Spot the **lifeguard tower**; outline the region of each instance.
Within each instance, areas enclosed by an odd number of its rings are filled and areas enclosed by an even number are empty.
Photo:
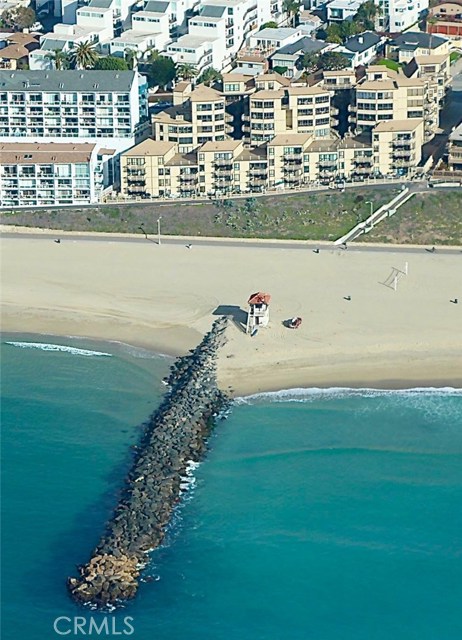
[[[266,327],[269,322],[269,303],[271,299],[270,294],[258,292],[251,295],[248,301],[249,309],[247,319],[246,333],[254,334],[260,327]]]

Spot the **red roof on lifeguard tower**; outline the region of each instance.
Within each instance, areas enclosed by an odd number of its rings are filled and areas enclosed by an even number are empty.
[[[248,301],[249,306],[250,305],[263,304],[269,305],[269,303],[271,299],[271,295],[266,293],[258,292],[251,295]]]

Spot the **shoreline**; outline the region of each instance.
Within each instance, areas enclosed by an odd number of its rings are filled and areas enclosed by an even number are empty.
[[[300,382],[299,386],[287,387],[280,387],[266,384],[264,389],[255,390],[255,388],[248,387],[240,393],[227,391],[231,398],[235,400],[266,396],[273,396],[287,394],[298,395],[299,392],[322,392],[347,390],[387,392],[399,391],[428,390],[441,390],[448,389],[462,392],[462,375],[458,379],[442,377],[431,378],[367,379],[344,380],[338,381],[334,379],[323,382],[311,383]],[[129,343],[114,339],[105,339],[87,336],[61,335],[49,333],[22,332],[7,330],[1,330],[0,335],[3,342],[28,341],[41,342],[45,339],[59,343],[71,340],[82,342],[86,347],[95,342],[98,347],[107,351],[111,350],[103,345],[114,345],[131,349],[139,349],[149,353],[152,357],[169,358],[176,358],[185,355],[184,353],[164,352],[159,351],[150,345]]]
[[[2,329],[4,333],[29,334],[118,342],[174,357],[185,354],[199,343],[218,315],[229,315],[228,341],[218,358],[218,381],[222,390],[236,397],[283,389],[329,387],[369,388],[462,387],[462,304],[450,304],[455,297],[462,301],[462,262],[457,252],[431,254],[423,251],[405,257],[397,252],[345,252],[331,246],[317,255],[307,245],[270,247],[196,245],[189,251],[181,244],[67,241],[58,245],[23,236],[2,238]],[[259,290],[271,293],[270,324],[253,338],[243,332],[249,294]],[[400,279],[397,291],[383,285],[392,269],[403,269],[404,260],[409,260],[409,275]],[[284,322],[295,315],[304,318],[298,330],[286,329]]]

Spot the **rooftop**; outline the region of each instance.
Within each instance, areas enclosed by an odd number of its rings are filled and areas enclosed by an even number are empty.
[[[235,151],[238,147],[243,145],[243,140],[233,140],[229,140],[209,142],[205,143],[199,150],[201,152],[218,152]]]
[[[380,43],[381,37],[375,33],[371,31],[366,31],[350,38],[344,43],[343,47],[352,52],[362,52]]]
[[[166,166],[197,166],[198,162],[196,153],[184,154],[176,153],[171,159],[166,162]]]
[[[419,118],[412,118],[414,119],[398,120],[391,120],[383,121],[376,125],[373,132],[391,132],[412,131],[422,124],[423,124],[423,120]]]
[[[158,0],[149,0],[144,7],[144,11],[150,12],[161,13],[165,13],[167,10],[170,2]]]
[[[27,48],[21,45],[12,44],[0,50],[0,59],[19,60],[28,56],[30,52]]]
[[[133,157],[145,155],[146,156],[163,156],[174,148],[175,148],[175,144],[171,142],[157,141],[150,138],[120,154],[124,157]]]
[[[284,46],[277,50],[273,55],[273,57],[279,55],[294,55],[298,53],[313,52],[318,51],[326,47],[327,45],[325,41],[318,40],[314,40],[309,37],[303,37],[295,42]]]
[[[298,145],[302,146],[309,142],[313,137],[309,134],[279,134],[274,137],[268,144],[268,146],[289,146]]]
[[[224,99],[221,93],[214,89],[203,84],[198,84],[189,96],[190,102],[213,101],[223,101]]]
[[[84,143],[80,144],[68,143],[18,143],[4,143],[0,144],[0,154],[2,164],[10,163],[21,164],[50,163],[54,162],[61,163],[67,163],[88,162],[95,147],[95,144]]]
[[[136,78],[135,71],[94,71],[66,70],[60,71],[22,70],[20,71],[0,71],[0,88],[9,91],[92,91],[96,89],[100,91],[114,91],[129,92]]]
[[[114,4],[114,0],[91,0],[90,4],[89,5],[90,8],[95,8],[106,9],[110,8]]]
[[[299,30],[294,28],[286,27],[280,28],[266,28],[254,33],[250,33],[250,37],[256,38],[264,40],[283,40],[299,32]]]
[[[225,6],[203,5],[200,9],[199,17],[221,18],[225,14],[227,13],[227,7]]]
[[[447,41],[446,38],[422,32],[409,31],[398,35],[394,39],[390,41],[390,46],[397,46],[402,49],[411,48],[409,49],[420,47],[418,48],[436,49]]]

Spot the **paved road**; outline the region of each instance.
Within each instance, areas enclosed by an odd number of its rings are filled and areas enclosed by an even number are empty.
[[[61,244],[72,242],[117,243],[133,243],[144,244],[149,243],[153,245],[153,249],[161,251],[164,246],[177,245],[186,247],[191,242],[191,250],[212,246],[225,247],[249,247],[255,249],[277,248],[281,250],[295,250],[316,249],[341,252],[346,250],[335,246],[331,243],[321,242],[317,243],[313,241],[301,242],[263,240],[259,241],[245,241],[230,239],[217,239],[193,238],[189,239],[170,237],[162,237],[161,246],[158,246],[157,236],[139,237],[130,236],[90,235],[69,233],[60,236]],[[428,253],[429,256],[439,254],[450,254],[462,256],[462,249],[447,247],[437,247],[434,253],[430,252],[431,247],[420,247],[400,245],[374,246],[359,243],[348,245],[347,252],[395,253],[407,253],[411,254]],[[59,236],[52,233],[15,233],[6,232],[1,234],[2,239],[19,238],[26,238],[51,243]]]

